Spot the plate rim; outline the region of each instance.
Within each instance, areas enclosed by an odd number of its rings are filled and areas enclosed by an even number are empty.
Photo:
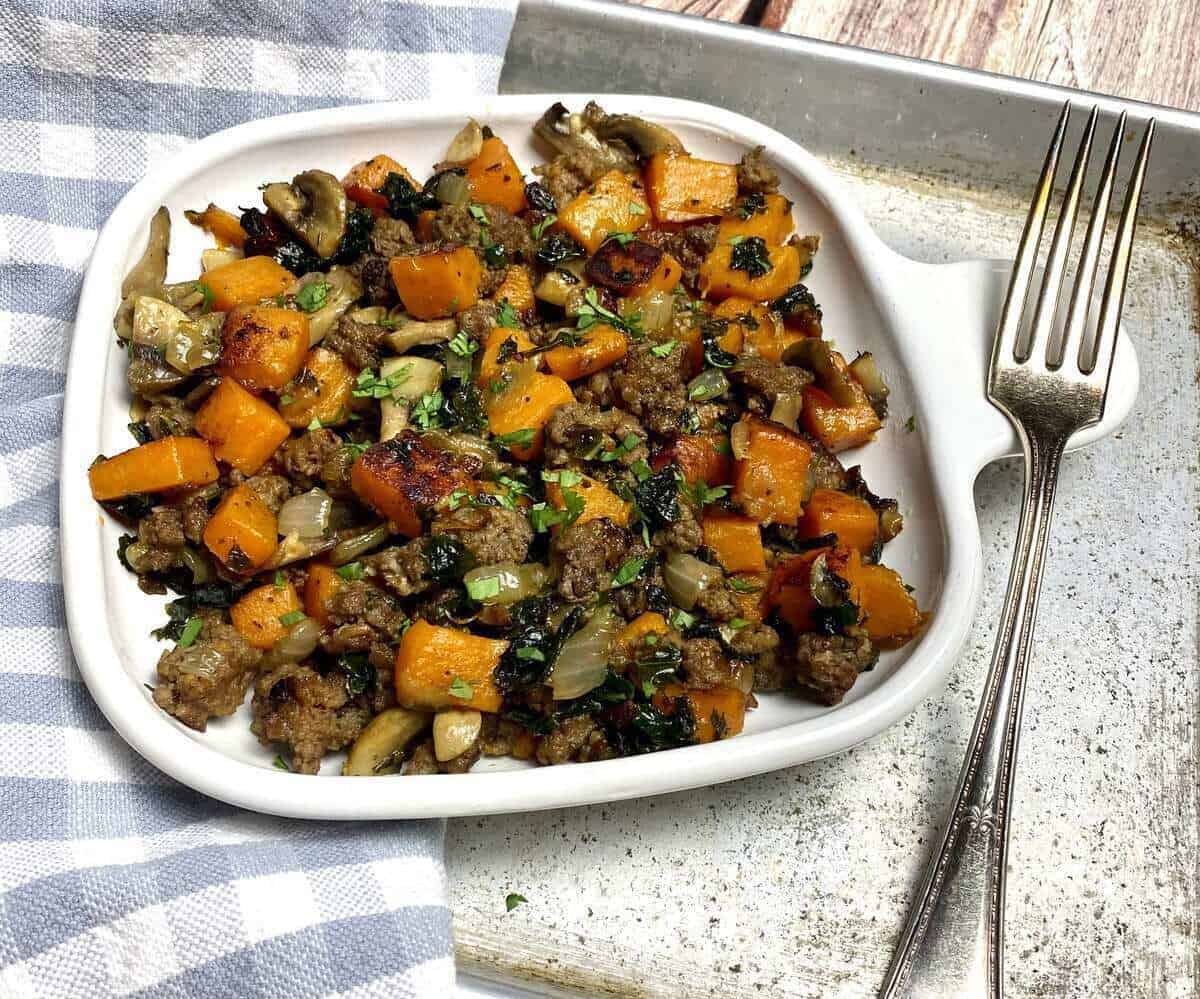
[[[94,507],[87,486],[86,466],[100,449],[98,413],[104,386],[94,373],[105,365],[108,338],[81,336],[82,318],[110,299],[118,259],[140,233],[165,192],[182,179],[246,148],[310,134],[371,128],[389,124],[446,123],[503,112],[539,115],[549,101],[573,103],[596,98],[718,129],[746,146],[765,145],[776,159],[786,162],[834,217],[880,311],[881,320],[911,373],[913,364],[897,334],[892,269],[911,264],[883,244],[825,166],[787,137],[749,118],[699,102],[645,95],[531,95],[466,98],[451,109],[435,101],[393,102],[330,108],[259,119],[218,132],[182,149],[146,175],[124,195],[100,231],[85,276],[72,333],[64,400],[60,477],[60,554],[68,632],[82,677],[105,717],[133,749],[168,775],[205,794],[234,805],[276,815],[329,820],[445,817],[527,811],[598,803],[680,791],[780,769],[844,751],[879,734],[903,718],[942,683],[965,642],[981,589],[982,557],[972,493],[974,471],[954,460],[961,435],[927,418],[920,427],[943,536],[945,567],[929,623],[901,669],[859,700],[804,720],[722,742],[669,750],[672,767],[657,766],[658,754],[557,767],[403,779],[403,793],[382,793],[379,786],[349,779],[326,781],[315,795],[310,776],[272,770],[234,759],[184,733],[122,670],[115,683],[111,660],[121,658],[109,627],[109,593],[96,587],[106,556],[99,529],[104,515]],[[914,378],[915,399],[926,414],[935,403]]]

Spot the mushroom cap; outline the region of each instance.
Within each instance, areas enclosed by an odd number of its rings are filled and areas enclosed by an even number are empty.
[[[341,182],[330,173],[320,170],[309,170],[295,176],[290,183],[280,182],[269,184],[263,189],[263,199],[268,208],[275,214],[320,257],[327,258],[335,253],[346,230],[347,200]]]

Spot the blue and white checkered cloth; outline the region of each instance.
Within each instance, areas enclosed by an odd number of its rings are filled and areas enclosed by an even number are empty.
[[[131,751],[107,725],[82,684],[66,637],[59,567],[56,476],[64,370],[79,287],[98,229],[128,185],[190,140],[255,117],[340,104],[494,91],[516,0],[356,0],[0,0],[0,478],[0,997],[174,997],[445,996],[454,975],[442,855],[442,823],[319,824],[262,817],[207,799],[165,777]]]

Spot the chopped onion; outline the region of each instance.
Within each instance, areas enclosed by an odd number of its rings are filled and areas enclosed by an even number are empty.
[[[389,525],[385,522],[363,530],[338,542],[332,551],[330,559],[333,566],[341,566],[356,560],[361,556],[382,544],[389,538],[391,533]]]
[[[132,334],[133,343],[159,348],[166,362],[176,371],[187,374],[215,363],[220,353],[220,330],[223,318],[222,314],[211,314],[192,321],[184,311],[169,303],[149,296],[139,296],[134,300]]]
[[[849,365],[850,372],[863,387],[869,399],[873,405],[885,404],[889,394],[889,389],[885,382],[873,356],[870,352],[865,352],[858,355]]]
[[[201,254],[201,269],[203,273],[244,258],[243,252],[235,247],[226,247],[224,248],[211,248],[203,250]]]
[[[473,749],[480,736],[482,725],[482,714],[476,709],[447,709],[439,712],[435,715],[432,728],[435,758],[440,762],[446,762],[459,757]]]
[[[423,434],[423,443],[433,448],[463,457],[476,458],[482,463],[482,471],[488,474],[495,474],[509,468],[508,464],[500,460],[495,449],[480,437],[471,434],[441,430],[433,430]]]
[[[695,605],[700,593],[712,586],[720,585],[724,575],[720,568],[710,565],[689,554],[677,552],[673,552],[666,561],[663,568],[664,584],[673,601],[684,610],[691,610]]]
[[[640,315],[640,325],[643,330],[649,333],[664,331],[671,327],[674,320],[674,293],[658,290],[654,290],[634,298],[622,300],[621,311],[623,316],[627,317],[635,313]]]
[[[291,498],[284,503],[278,514],[278,531],[282,536],[297,535],[302,541],[325,537],[328,530],[333,500],[325,491],[319,488],[315,488],[307,492]]]
[[[262,566],[263,570],[275,569],[316,556],[332,549],[337,542],[333,537],[302,539],[295,533],[285,536],[279,543],[271,558]]]
[[[535,290],[535,296],[540,300],[561,308],[565,307],[571,293],[586,286],[581,279],[563,269],[555,269],[548,272],[540,281]]]
[[[313,618],[305,617],[290,628],[287,634],[276,643],[273,649],[276,659],[285,662],[298,662],[308,657],[316,648],[322,632],[321,624]]]
[[[485,605],[508,605],[537,594],[544,588],[549,577],[547,567],[539,563],[518,564],[513,562],[503,562],[470,570],[463,577],[469,596]]]
[[[435,190],[435,196],[441,204],[451,206],[462,206],[467,204],[470,199],[471,191],[470,184],[465,176],[448,170],[439,177]]]
[[[445,161],[449,163],[465,163],[475,159],[481,152],[483,141],[483,133],[481,125],[473,119],[468,119],[467,123],[454,137],[449,144],[446,152]]]
[[[802,396],[798,393],[782,393],[777,396],[769,416],[770,420],[783,425],[794,431],[798,430],[798,420],[803,407]]]
[[[587,693],[604,682],[607,676],[609,649],[616,636],[623,626],[623,622],[615,613],[611,606],[606,605],[597,609],[589,621],[563,644],[549,676],[553,699],[560,700],[575,698]]]
[[[736,459],[743,460],[749,456],[749,423],[746,419],[742,419],[733,424],[730,431],[730,444],[732,456]]]
[[[688,399],[697,402],[705,402],[719,397],[729,390],[730,384],[724,372],[716,368],[711,368],[696,376],[688,385]]]

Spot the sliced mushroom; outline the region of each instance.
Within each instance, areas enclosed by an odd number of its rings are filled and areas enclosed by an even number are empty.
[[[396,324],[395,329],[389,332],[385,338],[390,347],[399,353],[403,353],[417,346],[449,341],[457,331],[457,325],[454,319],[423,321],[416,320],[404,314],[391,317]]]
[[[436,714],[433,721],[433,737],[435,758],[440,762],[446,762],[459,757],[473,749],[480,736],[482,724],[482,714],[476,709],[447,709]]]
[[[408,426],[408,419],[411,406],[425,394],[436,391],[441,382],[444,368],[439,362],[416,356],[408,356],[388,359],[382,362],[380,369],[381,380],[404,373],[393,389],[391,397],[380,399],[380,440],[385,441],[395,437]]]
[[[583,119],[593,130],[599,138],[609,143],[616,141],[622,142],[639,155],[648,157],[660,152],[686,153],[684,145],[674,133],[662,126],[637,116],[624,114],[608,114],[594,101],[588,103],[583,112]]]
[[[343,776],[375,776],[397,773],[403,764],[405,751],[414,740],[428,729],[430,722],[429,714],[396,707],[381,712],[363,730],[354,742],[342,770]]]
[[[120,339],[129,340],[132,330],[133,298],[138,295],[160,295],[166,278],[170,231],[170,216],[166,207],[162,206],[156,212],[150,222],[147,244],[143,254],[127,274],[121,285],[122,301],[114,317],[114,327]]]
[[[347,203],[345,193],[339,180],[331,174],[321,170],[310,170],[296,175],[290,183],[278,182],[267,185],[263,191],[263,201],[280,219],[320,257],[330,257],[335,253],[346,230]]]
[[[638,166],[636,158],[625,149],[603,141],[587,123],[582,114],[572,114],[561,102],[557,102],[546,111],[533,128],[534,135],[558,153],[568,156],[573,164],[586,176],[589,182],[596,180],[606,172],[615,169],[630,173],[637,172]]]

